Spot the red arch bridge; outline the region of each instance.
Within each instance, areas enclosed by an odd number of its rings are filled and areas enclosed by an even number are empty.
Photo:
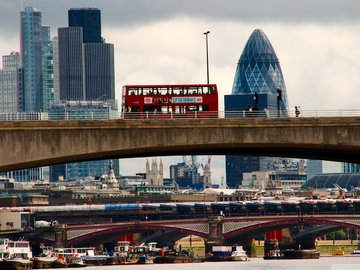
[[[138,232],[151,231],[173,232],[177,239],[179,239],[187,235],[195,235],[204,238],[207,242],[215,244],[223,244],[232,240],[247,241],[252,239],[256,236],[276,229],[290,227],[298,225],[325,225],[326,229],[343,227],[360,230],[360,214],[355,214],[323,215],[291,215],[231,217],[225,217],[221,215],[204,218],[199,218],[175,220],[153,220],[106,223],[93,223],[78,225],[68,225],[60,224],[51,228],[41,229],[31,235],[34,241],[42,242],[50,245],[79,246],[87,244],[99,244],[108,241],[113,241],[122,235]]]

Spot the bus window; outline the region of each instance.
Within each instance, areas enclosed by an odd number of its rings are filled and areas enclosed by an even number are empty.
[[[188,106],[188,111],[192,112],[193,111],[199,111],[199,106]]]

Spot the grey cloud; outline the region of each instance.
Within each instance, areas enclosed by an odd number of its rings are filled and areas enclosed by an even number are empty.
[[[187,16],[195,18],[203,18],[215,20],[233,20],[247,22],[256,22],[263,21],[297,23],[324,23],[328,24],[333,23],[337,24],[354,21],[359,22],[359,18],[358,13],[360,5],[359,0],[347,0],[343,1],[329,0],[304,0],[300,1],[278,0],[269,1],[267,0],[253,0],[251,1],[243,0],[151,0],[63,0],[59,1],[55,0],[23,0],[24,5],[32,5],[38,8],[43,14],[43,23],[50,26],[54,29],[67,25],[67,10],[72,7],[96,7],[102,10],[102,21],[104,26],[125,27],[138,25],[166,19],[177,16]],[[20,8],[20,0],[16,1],[0,0],[1,16],[0,15],[1,31],[10,34],[17,34],[19,22],[18,16]]]

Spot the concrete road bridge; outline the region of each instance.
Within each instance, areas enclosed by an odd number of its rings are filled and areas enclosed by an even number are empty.
[[[62,163],[112,158],[121,158],[194,154],[207,154],[218,155],[231,154],[292,157],[360,163],[360,117],[280,117],[276,118],[174,119],[147,119],[133,120],[127,119],[103,120],[55,121],[0,121],[0,171],[4,171]]]

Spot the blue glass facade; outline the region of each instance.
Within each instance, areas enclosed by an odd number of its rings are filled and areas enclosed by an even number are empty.
[[[42,26],[42,19],[41,12],[37,11],[34,7],[26,6],[24,11],[21,12],[20,17],[21,33],[20,37],[21,41],[20,45],[21,47],[21,60],[24,71],[24,110],[34,112],[41,110],[41,66]]]
[[[285,83],[279,61],[271,44],[264,32],[259,29],[255,29],[249,38],[245,46],[238,63],[234,79],[232,93],[233,95],[244,94],[270,94],[277,95],[277,89],[282,90],[282,101],[280,105],[282,110],[286,110],[288,103]]]
[[[19,108],[29,112],[47,111],[52,97],[53,86],[52,77],[53,72],[52,63],[52,44],[50,40],[50,28],[47,26],[42,26],[42,17],[41,12],[30,6],[26,6],[24,10],[20,14],[20,31],[21,60],[24,77],[24,89],[21,97],[20,98],[24,104]]]
[[[264,117],[266,114],[265,110],[272,111],[278,111],[277,116],[287,115],[288,103],[285,83],[279,62],[275,52],[270,42],[262,30],[255,29],[249,38],[244,48],[237,66],[233,84],[232,95],[226,95],[224,99],[226,117],[234,117],[233,111],[244,111],[244,115],[246,115],[245,111],[251,109]],[[261,170],[266,170],[266,168],[262,168],[262,161],[265,157],[251,156],[240,156],[226,155],[226,182],[229,187],[237,187],[242,184],[243,177],[243,173]],[[256,92],[257,98],[256,103],[253,99]],[[278,96],[279,92],[282,95]]]

